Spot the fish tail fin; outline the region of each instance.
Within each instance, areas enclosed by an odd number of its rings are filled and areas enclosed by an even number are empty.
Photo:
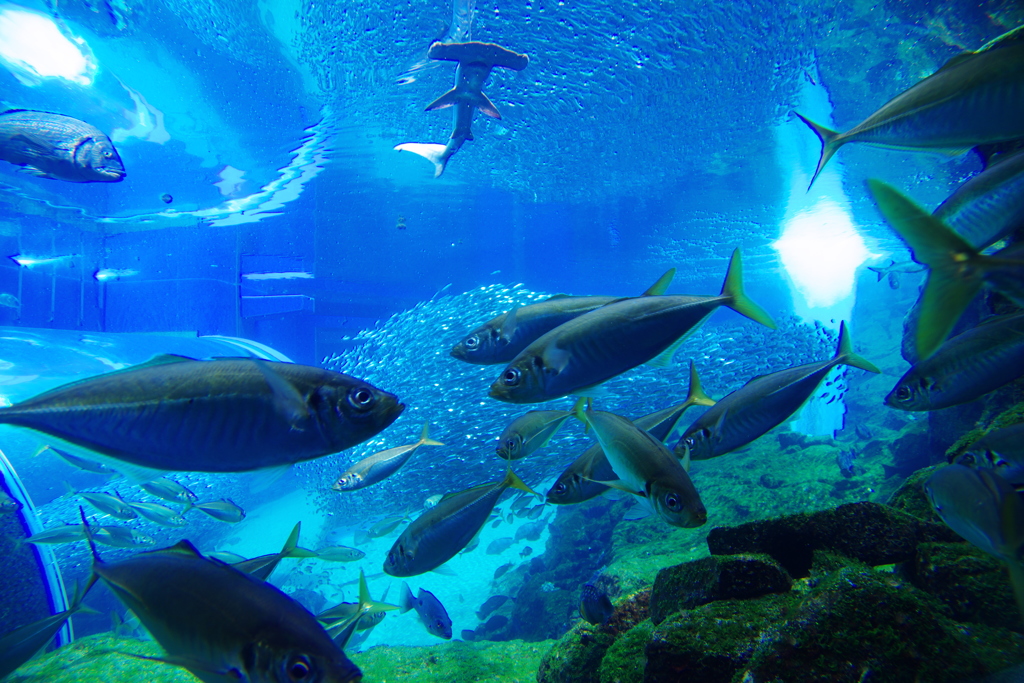
[[[415,599],[407,583],[403,581],[402,586],[402,593],[399,605],[399,611],[403,614],[414,608],[414,603]]]
[[[872,373],[881,374],[880,370],[872,363],[853,352],[852,343],[845,321],[841,321],[837,352],[833,360],[835,364],[843,364],[861,369]]]
[[[399,606],[373,600],[370,595],[364,572],[360,568],[359,595],[359,608],[358,613],[363,614],[373,611],[386,611],[401,610]]]
[[[429,439],[429,423],[425,421],[421,435],[420,445],[443,446],[444,444],[435,440]]]
[[[874,272],[877,277],[876,282],[880,282],[885,276],[885,272],[884,268],[881,268],[868,266],[868,269]]]
[[[945,340],[964,311],[981,289],[983,282],[984,260],[973,247],[949,227],[890,186],[876,179],[867,182],[880,211],[890,225],[910,247],[914,260],[927,266],[929,271],[922,299],[921,310],[916,332],[916,346],[919,361],[929,357]]]
[[[434,166],[434,178],[440,177],[444,172],[448,158],[446,155],[447,145],[431,143],[404,143],[393,147],[397,151],[406,151],[411,152],[424,158],[431,162]]]
[[[1010,577],[1010,581],[1021,618],[1024,619],[1024,565],[1019,561],[1015,560],[1008,563],[1008,568]]]
[[[808,192],[826,164],[832,157],[844,142],[837,140],[839,134],[838,132],[816,123],[806,118],[797,112],[793,112],[798,118],[814,131],[821,141],[822,145],[821,153],[817,167],[811,180],[808,186]]]
[[[691,359],[690,366],[690,378],[688,396],[686,402],[692,405],[707,406],[713,406],[716,402],[708,396],[704,391],[694,362]]]
[[[536,496],[541,497],[541,495],[524,483],[522,479],[509,467],[502,483],[504,486],[518,489],[532,494]]]
[[[79,511],[86,539],[89,546],[92,560],[92,567],[89,579],[84,590],[81,594],[82,599],[89,591],[100,577],[96,571],[96,566],[103,563],[99,555],[93,538],[91,529],[87,521],[83,508],[79,505]]]
[[[65,493],[57,498],[74,497],[78,493],[67,480],[62,480],[62,483],[65,489]]]
[[[735,311],[771,329],[776,329],[776,325],[767,312],[752,300],[748,298],[743,288],[742,265],[740,249],[736,248],[732,255],[721,294],[729,299],[725,304]]]
[[[667,271],[653,284],[647,290],[643,292],[642,296],[650,296],[663,295],[672,281],[676,273],[676,268],[672,267]]]
[[[33,457],[37,457],[47,451],[52,449],[49,445],[43,445],[33,453]]]
[[[280,553],[280,557],[294,557],[293,553],[300,549],[297,546],[301,528],[301,521],[296,523],[285,542]]]

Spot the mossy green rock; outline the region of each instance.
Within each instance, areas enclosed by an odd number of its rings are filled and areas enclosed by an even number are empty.
[[[925,543],[918,547],[916,560],[908,568],[911,580],[916,586],[938,598],[948,606],[956,620],[983,624],[1017,630],[1024,628],[1015,602],[1006,567],[1003,563],[966,543]]]
[[[935,470],[943,464],[920,469],[909,476],[893,494],[888,502],[889,506],[925,521],[942,524],[941,520],[935,512],[924,491],[924,484]]]
[[[782,566],[769,556],[763,555],[738,555],[714,556],[663,569],[657,575],[651,595],[651,620],[659,625],[668,615],[681,609],[691,609],[700,605],[723,599],[749,599],[772,593],[788,592],[792,585],[792,579]]]
[[[595,628],[581,621],[551,647],[541,660],[536,676],[537,683],[599,683],[598,669],[606,652],[616,639],[616,635],[609,631]]]
[[[365,681],[376,683],[406,682],[413,683],[433,683],[437,681],[523,683],[534,681],[543,654],[550,648],[551,642],[531,643],[520,641],[468,643],[455,641],[428,647],[378,647],[350,656],[363,671]],[[3,683],[198,683],[198,679],[181,667],[132,656],[161,657],[165,653],[155,642],[113,637],[107,634],[79,639],[70,645],[33,660],[16,671]]]
[[[654,627],[650,620],[645,620],[621,636],[609,647],[602,660],[598,671],[600,683],[640,683],[644,681],[646,658],[645,649]]]
[[[735,527],[712,529],[708,536],[708,545],[712,555],[726,555],[746,553],[763,553],[775,558],[795,579],[809,576],[814,550],[829,550],[872,566],[912,561],[918,543],[930,541],[954,541],[959,538],[946,526],[926,522],[888,506],[871,502],[845,504],[832,509],[806,514],[799,514],[745,524]]]

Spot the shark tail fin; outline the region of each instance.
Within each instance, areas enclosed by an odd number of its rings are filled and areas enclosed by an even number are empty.
[[[407,151],[419,155],[434,164],[435,169],[434,178],[440,177],[446,168],[447,158],[445,155],[447,149],[446,145],[427,143],[403,143],[393,148],[398,151]]]
[[[924,210],[892,187],[878,180],[872,179],[867,182],[880,211],[890,225],[910,247],[914,261],[928,265],[928,276],[922,298],[921,309],[915,337],[918,357],[921,361],[930,356],[946,339],[964,311],[981,289],[984,275],[984,260],[970,244],[941,221]]]
[[[837,140],[839,133],[826,127],[816,123],[808,119],[796,112],[793,112],[797,117],[813,130],[822,142],[822,149],[819,161],[813,176],[808,186],[808,192],[826,164],[845,141],[841,141]]]
[[[776,325],[767,312],[747,296],[743,288],[742,271],[742,264],[740,250],[736,249],[732,254],[722,291],[722,296],[731,299],[725,304],[738,313],[772,329],[776,329]]]

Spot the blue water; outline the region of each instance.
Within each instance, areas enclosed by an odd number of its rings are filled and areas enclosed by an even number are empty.
[[[247,520],[233,527],[194,514],[183,531],[134,521],[162,546],[187,536],[202,550],[228,550],[249,556],[277,551],[295,520],[303,520],[302,546],[352,545],[353,534],[386,515],[417,514],[425,498],[500,477],[492,441],[521,409],[487,399],[486,389],[500,368],[462,365],[446,353],[469,329],[514,306],[558,293],[634,295],[671,267],[679,268],[670,293],[717,294],[731,250],[742,247],[747,291],[781,323],[774,334],[724,309],[684,345],[670,371],[641,368],[610,382],[613,397],[601,407],[635,416],[655,410],[685,395],[686,360],[694,359],[710,394],[719,398],[757,374],[832,356],[839,317],[849,321],[859,350],[888,373],[882,380],[844,371],[800,419],[801,432],[832,435],[866,418],[905,366],[898,355],[902,314],[915,299],[922,274],[904,275],[894,290],[866,268],[909,257],[867,197],[864,180],[880,176],[931,209],[980,166],[976,160],[845,146],[820,182],[865,252],[851,268],[847,294],[824,306],[811,301],[821,282],[801,287],[773,246],[795,215],[826,222],[817,194],[803,197],[820,146],[812,133],[789,113],[797,107],[845,130],[965,48],[978,46],[1015,25],[1013,3],[880,3],[871,12],[854,3],[748,1],[735,3],[477,2],[467,34],[531,56],[524,72],[495,69],[484,90],[502,113],[501,121],[476,115],[473,134],[437,180],[425,159],[392,150],[399,142],[446,142],[452,126],[450,110],[422,111],[453,84],[454,65],[442,62],[399,79],[449,27],[454,9],[446,3],[247,2],[243,0],[61,3],[0,1],[0,13],[26,11],[50,18],[93,67],[78,81],[39,74],[0,58],[0,102],[7,107],[53,111],[83,118],[112,136],[128,172],[123,183],[78,185],[32,177],[0,161],[0,291],[17,297],[18,306],[1,308],[0,395],[15,402],[59,383],[168,352],[189,353],[190,343],[167,336],[95,351],[120,333],[223,335],[255,340],[296,361],[348,372],[395,393],[410,407],[393,427],[354,450],[300,465],[261,491],[251,475],[175,475],[206,499],[229,497],[248,511]],[[28,430],[0,427],[3,450],[18,469],[47,526],[74,522],[75,502],[61,497],[64,480],[77,489],[129,491],[130,486],[76,471],[50,455],[31,457],[47,439]],[[490,540],[514,534],[523,519],[483,534],[479,549],[450,562],[459,579],[430,574],[411,580],[445,602],[458,632],[477,626],[475,612],[491,593],[494,569],[521,560],[522,541],[498,556],[483,553]],[[377,574],[394,535],[362,546],[368,557],[352,566],[285,560],[273,581],[288,590],[317,590],[329,604],[353,598],[358,566]],[[414,442],[424,420],[446,448],[423,449],[401,473],[372,489],[342,497],[326,488],[348,463],[383,448]],[[524,461],[516,471],[541,491],[589,442],[575,427],[553,441],[549,456]],[[81,347],[109,363],[47,367],[10,336],[31,327],[44,349]],[[436,643],[409,614],[387,620],[365,645]],[[86,549],[75,544],[55,548],[66,581],[86,576]],[[106,616],[75,618],[79,634],[107,629]],[[373,580],[370,592],[397,598],[400,581]],[[15,255],[60,261],[20,266]],[[532,547],[532,557],[543,555],[547,531]]]

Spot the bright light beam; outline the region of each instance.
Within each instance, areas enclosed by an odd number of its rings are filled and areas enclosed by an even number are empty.
[[[0,56],[14,75],[26,85],[38,85],[44,77],[58,77],[85,86],[90,86],[97,66],[87,55],[88,49],[82,39],[71,40],[63,34],[52,20],[44,15],[7,5],[0,9]]]

